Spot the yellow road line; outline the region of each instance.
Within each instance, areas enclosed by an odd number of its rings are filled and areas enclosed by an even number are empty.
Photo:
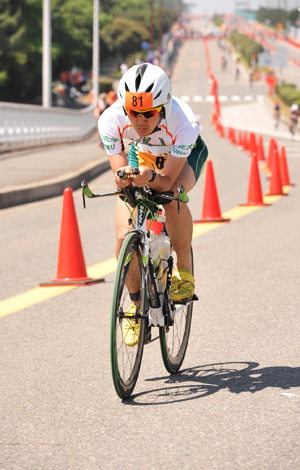
[[[49,287],[37,287],[8,299],[0,301],[0,318],[17,312],[26,308],[32,306],[49,299],[65,293],[76,288],[77,286],[53,286]],[[117,262],[115,258],[112,258],[87,268],[87,273],[89,277],[96,278],[102,277],[110,274],[114,272],[116,268]],[[239,206],[227,211],[221,215],[225,218],[230,218],[232,221],[249,214],[259,209],[264,206]],[[218,228],[228,222],[222,222],[218,223],[207,223],[195,224],[193,230],[193,238],[197,237]],[[283,196],[272,196],[264,195],[263,199],[265,203],[271,204],[281,198]],[[286,194],[290,188],[290,186],[283,187]]]
[[[67,292],[76,288],[78,286],[53,286],[49,287],[37,287],[18,295],[0,302],[0,317],[3,317],[39,303]],[[96,278],[108,275],[114,272],[116,268],[116,261],[115,257],[87,268],[87,273],[89,277]]]

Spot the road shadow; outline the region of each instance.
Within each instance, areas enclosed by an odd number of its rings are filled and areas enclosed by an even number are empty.
[[[150,405],[167,404],[202,398],[216,393],[222,390],[227,390],[232,393],[239,394],[245,392],[255,393],[268,388],[278,388],[282,390],[288,390],[291,388],[300,387],[300,367],[294,367],[283,366],[259,368],[259,363],[255,362],[230,362],[226,363],[218,363],[198,366],[182,370],[178,374],[148,379],[145,382],[156,382],[163,381],[166,386],[135,394],[123,403],[129,405]]]

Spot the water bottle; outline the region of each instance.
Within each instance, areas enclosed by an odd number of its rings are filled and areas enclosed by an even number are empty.
[[[162,267],[162,273],[159,284],[159,288],[158,289],[159,293],[163,293],[165,290],[167,281],[168,267],[169,267],[168,260],[170,256],[171,248],[170,238],[164,232],[157,236],[158,240],[161,261]]]
[[[162,233],[157,237],[158,239],[161,260],[168,260],[170,256],[171,246],[170,239],[168,235],[164,233]]]
[[[150,231],[150,239],[149,241],[150,245],[151,255],[155,273],[157,284],[159,287],[159,281],[161,277],[163,272],[162,265],[160,257],[160,250],[157,236],[154,232]]]

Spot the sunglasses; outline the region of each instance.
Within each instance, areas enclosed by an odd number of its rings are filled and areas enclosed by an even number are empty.
[[[129,115],[134,118],[136,118],[140,115],[147,119],[151,118],[157,115],[161,112],[162,108],[162,106],[160,106],[158,107],[150,110],[144,111],[136,111],[132,109],[125,109],[128,115]]]

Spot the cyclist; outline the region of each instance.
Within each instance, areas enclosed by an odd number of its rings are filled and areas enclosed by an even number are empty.
[[[275,103],[274,101],[273,114],[275,122],[275,128],[278,128],[280,120],[280,105],[278,101],[276,101]]]
[[[253,88],[254,74],[254,70],[251,66],[250,68],[249,71],[249,84],[250,88]]]
[[[293,135],[296,128],[298,120],[299,112],[299,105],[297,104],[292,104],[289,111],[289,129]]]
[[[135,65],[125,72],[119,83],[117,101],[101,115],[98,125],[102,141],[109,157],[116,185],[120,190],[133,181],[139,187],[146,185],[159,192],[170,191],[176,192],[179,185],[183,184],[187,193],[193,188],[203,170],[208,153],[207,147],[199,134],[200,126],[190,107],[184,102],[171,94],[171,88],[168,76],[159,66],[146,63]],[[177,255],[177,267],[172,277],[170,296],[174,301],[185,301],[194,295],[194,279],[192,274],[190,251],[193,228],[192,216],[186,203],[181,205],[180,215],[177,211],[177,205],[173,202],[165,206],[167,230]],[[128,222],[128,211],[123,201],[118,197],[116,215],[117,233],[116,256],[118,257],[124,238],[124,231],[129,229]],[[125,343],[132,346],[138,342],[138,329],[128,322],[128,329],[132,328],[132,345],[127,338]],[[138,293],[132,292],[131,297],[133,311],[139,300]],[[124,137],[132,140],[127,157],[123,141]],[[126,180],[120,178],[117,173],[120,168],[130,175]],[[132,175],[131,170],[138,165],[140,170],[140,175]]]

